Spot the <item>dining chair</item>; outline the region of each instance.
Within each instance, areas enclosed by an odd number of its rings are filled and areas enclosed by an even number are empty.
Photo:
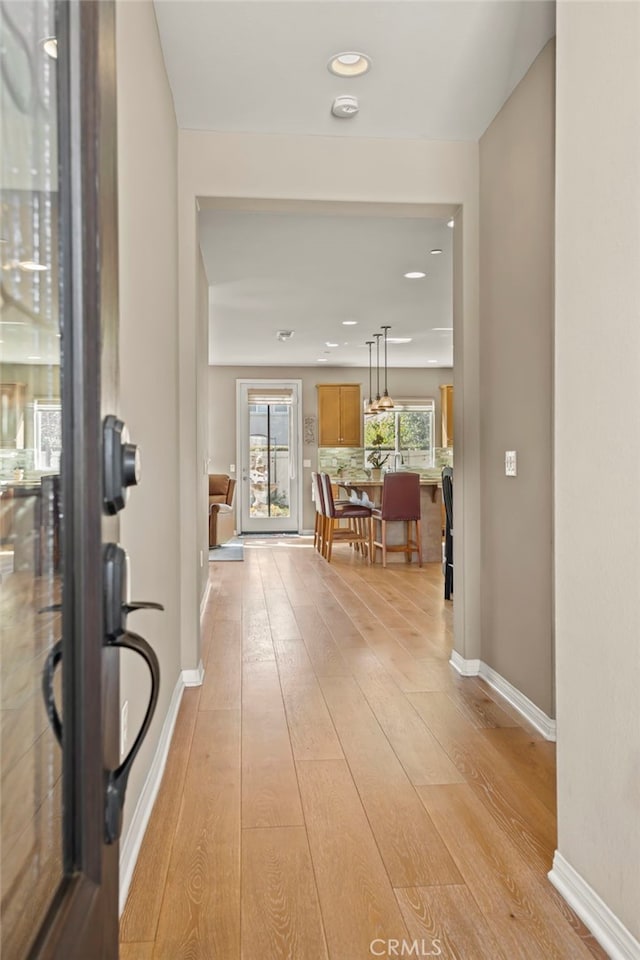
[[[386,568],[387,552],[405,552],[407,562],[411,562],[413,552],[417,552],[419,566],[422,566],[420,487],[420,477],[418,473],[406,472],[390,472],[385,475],[382,491],[381,507],[372,511],[372,522],[379,521],[381,526],[380,540],[374,539],[374,549],[373,562],[375,562],[377,549],[382,548],[382,565]],[[404,543],[388,545],[387,540],[387,523],[406,521],[406,539]],[[411,523],[415,525],[415,539],[411,538]]]
[[[328,562],[331,562],[333,543],[336,541],[347,542],[355,546],[361,546],[363,557],[367,557],[370,564],[373,550],[373,528],[371,520],[371,509],[360,504],[354,504],[350,502],[336,502],[333,496],[330,477],[325,473],[320,473],[319,477],[321,486],[325,520],[324,529],[324,555]],[[339,523],[344,520],[348,521],[346,527],[340,527]]]
[[[318,475],[315,471],[311,473],[312,484],[312,492],[315,508],[314,544],[314,548],[323,554],[324,514],[321,487]]]
[[[444,592],[445,599],[450,599],[453,592],[453,467],[445,466],[442,471],[442,489],[446,515],[445,532],[444,573],[445,577]]]

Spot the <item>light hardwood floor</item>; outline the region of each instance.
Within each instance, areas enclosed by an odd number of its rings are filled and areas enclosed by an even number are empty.
[[[268,539],[245,546],[245,561],[210,564],[211,593],[205,613],[203,653],[207,676],[202,687],[186,689],[162,786],[144,841],[121,924],[121,958],[129,960],[362,960],[398,955],[393,941],[418,941],[419,957],[431,951],[445,960],[607,960],[603,951],[546,880],[556,842],[554,749],[481,680],[459,678],[448,664],[452,640],[452,608],[444,599],[439,565],[368,567],[345,545],[337,546],[330,566],[311,548],[309,539]]]

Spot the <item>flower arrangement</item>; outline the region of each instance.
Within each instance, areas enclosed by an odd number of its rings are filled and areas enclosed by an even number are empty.
[[[386,463],[389,458],[389,453],[383,454],[381,448],[385,441],[383,436],[379,430],[374,435],[371,441],[371,446],[375,448],[368,456],[368,463],[375,469],[379,469]]]

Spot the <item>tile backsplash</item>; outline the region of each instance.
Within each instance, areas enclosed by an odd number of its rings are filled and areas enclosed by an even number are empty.
[[[371,466],[365,462],[365,449],[340,447],[336,448],[326,447],[319,447],[318,452],[318,469],[334,476],[342,476],[352,478],[365,478]],[[427,476],[439,476],[443,466],[453,464],[453,447],[444,448],[435,448],[434,455],[434,467],[427,466],[423,454],[419,451],[407,451],[403,454],[404,462],[401,469],[413,469]],[[391,457],[385,466],[390,466]]]

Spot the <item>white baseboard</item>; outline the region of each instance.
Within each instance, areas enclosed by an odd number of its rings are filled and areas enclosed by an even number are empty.
[[[640,960],[640,943],[621,922],[600,897],[556,849],[554,856],[553,866],[548,875],[550,881],[591,932],[612,960]]]
[[[475,659],[466,659],[454,650],[451,655],[450,664],[464,677],[479,676],[499,693],[530,723],[548,740],[556,741],[556,721],[548,716],[519,690],[492,668],[481,660]]]
[[[450,663],[459,674],[465,677],[479,676],[481,661],[478,659],[465,659],[456,651],[452,649]]]
[[[163,775],[185,684],[181,674],[176,683],[161,732],[159,742],[145,782],[127,832],[121,843],[119,860],[120,868],[119,903],[120,915],[124,909],[135,867],[148,822],[152,812]]]
[[[188,687],[193,686],[198,686],[203,683],[205,672],[203,662],[201,660],[197,668],[193,669],[183,669],[181,673],[181,678],[184,685]]]

